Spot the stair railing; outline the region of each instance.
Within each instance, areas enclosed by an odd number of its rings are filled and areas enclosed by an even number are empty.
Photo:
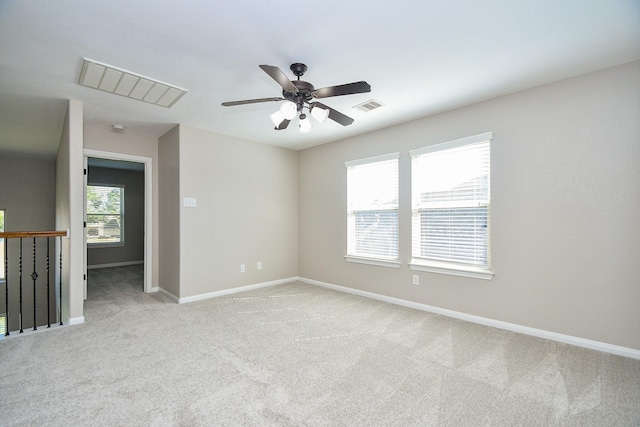
[[[23,264],[23,240],[32,238],[32,252],[33,270],[30,276],[33,288],[33,331],[37,330],[38,325],[37,316],[37,300],[38,292],[43,286],[38,287],[37,279],[41,276],[37,270],[38,253],[37,248],[37,240],[46,238],[46,279],[47,327],[51,328],[51,270],[50,239],[54,238],[58,240],[59,256],[59,281],[58,285],[59,299],[56,305],[57,312],[54,323],[59,321],[59,325],[63,325],[62,314],[62,303],[63,299],[62,290],[62,238],[67,236],[67,231],[28,231],[24,232],[0,232],[0,239],[3,239],[4,249],[5,308],[6,324],[6,336],[10,335],[11,328],[10,321],[10,295],[10,286],[15,292],[15,287],[10,279],[9,246],[9,239],[19,239],[18,248],[18,275],[19,307],[18,320],[20,333],[24,333],[23,322],[23,273],[26,268]]]

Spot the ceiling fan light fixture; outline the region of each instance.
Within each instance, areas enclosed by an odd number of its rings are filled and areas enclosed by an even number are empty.
[[[279,112],[283,115],[284,119],[290,120],[294,118],[296,116],[297,112],[297,105],[293,102],[288,100],[283,102],[281,106]]]
[[[301,114],[300,117],[299,128],[301,133],[307,133],[311,130],[312,126],[310,119],[304,114]]]
[[[317,106],[313,106],[311,110],[311,115],[320,123],[322,123],[328,118],[330,111]]]
[[[280,125],[285,118],[284,114],[279,110],[269,116],[271,120],[274,124],[276,127]]]

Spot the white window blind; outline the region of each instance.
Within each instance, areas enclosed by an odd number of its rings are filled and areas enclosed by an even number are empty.
[[[454,263],[488,270],[490,265],[489,236],[490,202],[490,147],[491,133],[483,134],[411,151],[412,161],[412,253],[414,262],[433,261],[440,263]]]
[[[124,243],[124,186],[100,185],[87,185],[86,204],[87,220],[86,231],[88,244],[120,244]]]
[[[358,160],[344,163],[347,168],[347,194],[348,218],[347,255],[352,256],[388,260],[397,260],[399,252],[398,237],[398,152],[393,154]]]

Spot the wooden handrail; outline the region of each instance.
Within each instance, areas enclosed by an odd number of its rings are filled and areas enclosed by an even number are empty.
[[[48,237],[67,236],[67,231],[57,231],[26,231],[4,232],[0,232],[0,238],[13,238],[36,237]]]

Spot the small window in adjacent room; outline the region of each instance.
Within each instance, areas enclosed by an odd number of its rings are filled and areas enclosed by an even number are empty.
[[[5,273],[4,262],[5,264],[5,256],[4,252],[5,250],[5,246],[4,239],[0,237],[0,261],[1,265],[0,272],[0,282],[4,281]],[[5,211],[4,209],[0,209],[0,232],[4,232]]]
[[[490,266],[490,143],[492,137],[491,132],[410,151],[412,159],[412,258],[411,269],[488,279],[493,276]]]
[[[399,267],[398,189],[398,164],[399,152],[387,155],[346,162],[347,172],[347,254],[345,259],[349,261],[386,266]]]
[[[124,238],[124,187],[113,185],[101,185],[92,184],[87,185],[86,204],[87,222],[86,227],[87,245],[122,245],[125,243]]]

